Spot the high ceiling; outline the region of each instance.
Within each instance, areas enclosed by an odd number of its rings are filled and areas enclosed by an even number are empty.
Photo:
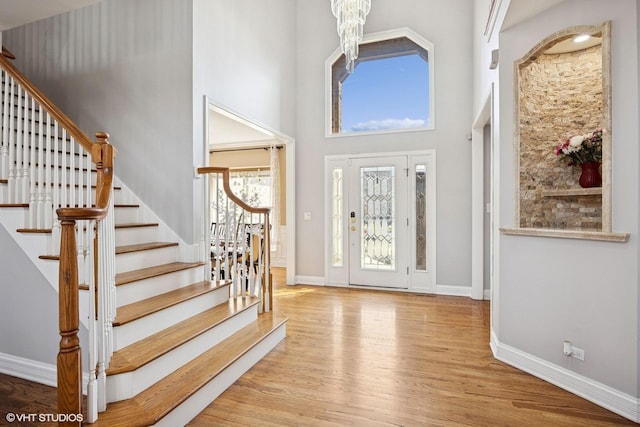
[[[0,0],[0,31],[2,31],[70,11],[75,9],[84,7],[94,3],[97,3],[101,0]]]
[[[552,7],[560,3],[565,0],[537,0],[533,1],[529,0],[511,0],[502,28],[503,30],[514,26],[542,12],[547,9]]]

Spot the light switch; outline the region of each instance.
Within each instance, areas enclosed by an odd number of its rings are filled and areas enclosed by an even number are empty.
[[[310,221],[312,218],[311,212],[305,212],[303,215],[304,220],[306,221]]]

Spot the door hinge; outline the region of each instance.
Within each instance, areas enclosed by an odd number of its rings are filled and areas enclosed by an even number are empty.
[[[407,273],[405,274],[409,275],[409,266],[407,266],[406,271]]]

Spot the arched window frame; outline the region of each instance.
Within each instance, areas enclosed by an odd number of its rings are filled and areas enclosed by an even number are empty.
[[[334,117],[339,119],[341,115],[340,90],[341,83],[348,77],[344,65],[344,55],[338,47],[325,62],[325,134],[327,138],[406,132],[430,130],[435,129],[434,74],[435,53],[433,44],[409,28],[398,29],[365,35],[360,45],[360,54],[355,64],[364,59],[368,60],[399,56],[414,53],[424,57],[423,52],[417,50],[411,51],[408,44],[401,42],[404,37],[427,52],[426,60],[429,73],[429,122],[427,126],[411,128],[402,128],[360,132],[339,132],[339,126]],[[378,51],[373,54],[368,53],[365,45],[385,41],[392,42],[386,50]],[[334,69],[339,70],[334,80]],[[395,41],[399,42],[395,44],[391,44]]]

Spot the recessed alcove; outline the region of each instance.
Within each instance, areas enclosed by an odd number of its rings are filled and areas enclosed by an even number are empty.
[[[507,233],[522,235],[528,230],[537,236],[610,239],[598,233],[611,234],[611,184],[611,146],[610,21],[597,26],[576,26],[559,31],[544,39],[514,64],[516,117],[515,154],[515,229],[502,230]],[[602,147],[602,187],[584,189],[579,186],[580,167],[569,165],[556,155],[555,148],[570,136],[586,134],[603,128]],[[577,35],[589,35],[587,42],[581,44],[574,41]]]

